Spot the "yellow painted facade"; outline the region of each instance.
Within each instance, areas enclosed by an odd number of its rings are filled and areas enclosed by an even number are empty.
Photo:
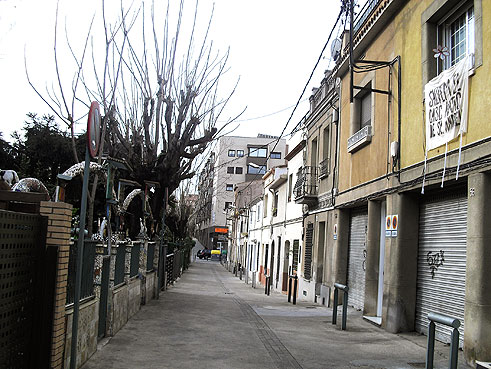
[[[395,17],[393,24],[395,47],[396,53],[401,55],[402,65],[402,79],[401,146],[401,168],[406,167],[424,161],[424,117],[422,67],[421,59],[422,51],[422,13],[432,4],[433,0],[416,1],[412,0]],[[491,136],[491,126],[488,122],[490,116],[491,106],[488,79],[491,74],[491,66],[489,62],[491,55],[491,22],[485,20],[491,19],[491,1],[483,0],[482,5],[482,46],[483,64],[474,69],[474,75],[469,77],[469,104],[468,127],[467,133],[463,135],[463,146]],[[428,158],[440,155],[445,152],[445,146],[429,151]],[[447,145],[449,151],[458,149],[460,140],[456,139]]]
[[[350,103],[350,74],[346,73],[342,76],[341,101],[341,113],[340,152],[340,166],[339,191],[341,192],[374,179],[387,175],[390,171],[390,167],[388,155],[390,142],[397,139],[397,76],[396,67],[392,66],[391,85],[392,94],[390,106],[388,102],[389,96],[373,92],[372,105],[372,123],[373,135],[370,143],[352,153],[348,153],[347,142],[349,137],[355,133],[351,127],[351,121],[352,107]],[[365,51],[365,60],[392,61],[396,56],[395,47],[394,24],[388,24],[386,28],[380,33]],[[370,79],[372,89],[388,90],[389,86],[389,67],[366,73],[354,73],[354,85],[364,86]],[[354,95],[359,92],[355,90]]]
[[[425,138],[424,93],[422,54],[423,35],[422,14],[436,0],[411,0],[404,3],[401,8],[362,52],[365,60],[392,61],[396,56],[401,55],[401,114],[400,169],[424,162],[425,155],[424,142]],[[347,153],[347,140],[353,133],[350,124],[352,108],[349,99],[350,74],[347,70],[340,76],[342,80],[340,115],[341,126],[340,135],[340,164],[339,191],[341,192],[383,176],[390,175],[391,171],[390,156],[390,142],[398,140],[397,107],[397,62],[392,67],[391,83],[392,101],[388,108],[386,95],[375,93],[372,118],[373,135],[371,143],[352,153]],[[487,123],[491,108],[491,100],[488,96],[488,86],[487,79],[491,72],[491,63],[485,63],[491,56],[491,22],[485,21],[491,18],[491,1],[482,0],[482,45],[475,44],[482,50],[482,61],[471,73],[469,80],[469,109],[467,133],[463,135],[463,147],[491,136],[491,125]],[[383,68],[373,73],[372,88],[388,90],[388,68]],[[428,159],[445,153],[445,146],[428,151]],[[354,85],[362,85],[368,74],[355,74]],[[455,139],[448,146],[448,152],[459,148],[459,140]]]

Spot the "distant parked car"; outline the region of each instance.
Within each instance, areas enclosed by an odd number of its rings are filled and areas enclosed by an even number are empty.
[[[198,258],[203,259],[209,259],[211,256],[211,250],[209,249],[200,249],[202,250],[198,250],[197,255]]]

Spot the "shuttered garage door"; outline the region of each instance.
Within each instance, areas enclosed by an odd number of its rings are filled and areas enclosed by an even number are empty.
[[[457,318],[461,321],[460,334],[460,346],[463,342],[465,293],[466,245],[467,207],[467,199],[465,195],[437,199],[423,203],[420,208],[419,235],[417,291],[416,312],[416,330],[421,333],[427,333],[429,322],[427,318],[429,312],[441,313]],[[436,339],[445,342],[450,342],[451,328],[436,324]]]
[[[368,217],[368,212],[366,208],[352,211],[350,219],[349,253],[348,266],[348,283],[349,289],[348,300],[348,304],[357,309],[363,309],[364,305],[365,285],[365,271],[366,249],[366,241]]]

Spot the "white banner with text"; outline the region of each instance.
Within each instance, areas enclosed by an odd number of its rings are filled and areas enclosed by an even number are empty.
[[[466,132],[467,128],[468,98],[468,62],[466,57],[454,66],[444,71],[425,85],[426,138],[426,150],[428,151],[446,144],[454,139],[460,134]]]

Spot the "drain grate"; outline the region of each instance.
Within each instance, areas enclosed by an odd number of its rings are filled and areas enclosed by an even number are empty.
[[[305,306],[305,308],[310,309],[315,309],[318,307],[316,306]]]
[[[408,362],[409,365],[414,368],[425,368],[426,366],[425,362]]]
[[[225,292],[226,295],[232,295],[235,293],[231,292]]]

